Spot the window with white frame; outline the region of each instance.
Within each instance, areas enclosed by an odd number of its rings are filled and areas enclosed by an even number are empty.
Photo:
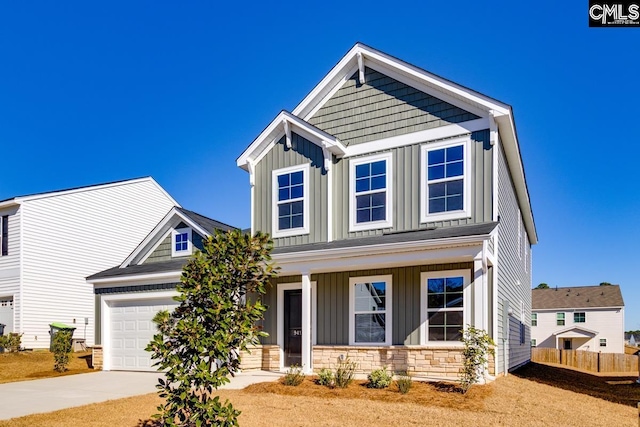
[[[565,313],[561,312],[557,313],[556,314],[556,322],[557,326],[564,326],[565,324]]]
[[[537,326],[537,313],[532,313],[531,316],[531,326]]]
[[[537,340],[535,339],[531,339],[531,347],[536,347],[537,345]]]
[[[518,210],[518,232],[517,230],[518,236],[517,234],[518,240],[518,255],[519,259],[522,259],[522,227],[521,212],[519,208]]]
[[[192,254],[192,232],[191,228],[179,228],[173,230],[172,235],[172,256],[187,256]]]
[[[470,165],[469,154],[470,137],[466,137],[437,143],[432,143],[422,146],[421,151],[421,222],[440,220],[456,219],[470,216]]]
[[[606,347],[607,345],[607,340],[606,338],[603,338],[599,339],[599,346],[602,347]]]
[[[305,234],[309,234],[309,164],[295,166],[276,170],[273,171],[273,198],[272,203],[273,207],[272,214],[273,218],[272,235],[275,237],[284,237]]]
[[[465,323],[465,319],[469,318],[468,308],[471,304],[465,304],[469,297],[469,272],[465,270],[457,270],[453,271],[425,272],[421,274],[421,315],[422,319],[421,334],[421,342],[461,341],[461,331]]]
[[[350,314],[350,322],[349,339],[350,345],[364,345],[368,344],[385,345],[391,345],[392,338],[391,333],[392,276],[360,277],[351,277],[349,282]]]
[[[585,323],[586,321],[586,313],[584,312],[575,312],[574,315],[574,323]]]
[[[392,181],[392,153],[383,154],[354,159],[350,160],[350,208],[349,212],[350,222],[350,231],[356,231],[392,227]]]
[[[529,245],[530,247],[527,232],[526,234],[526,230],[524,233],[525,236],[524,241],[524,268],[526,274],[528,271],[528,267]]]

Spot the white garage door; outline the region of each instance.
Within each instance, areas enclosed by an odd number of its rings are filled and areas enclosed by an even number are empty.
[[[111,370],[155,371],[150,355],[145,349],[157,331],[156,326],[152,320],[159,310],[172,310],[179,304],[169,298],[164,299],[113,302],[110,309],[111,345],[110,353]]]
[[[0,297],[0,324],[5,324],[4,330],[4,334],[6,335],[11,332],[13,332],[13,320],[14,316],[13,309],[13,297]]]

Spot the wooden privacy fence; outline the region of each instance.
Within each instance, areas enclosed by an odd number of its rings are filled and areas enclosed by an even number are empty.
[[[611,353],[604,353],[576,350],[565,350],[549,348],[533,347],[531,358],[532,362],[558,364],[567,366],[591,372],[602,373],[624,373],[639,374],[639,356],[634,355]]]

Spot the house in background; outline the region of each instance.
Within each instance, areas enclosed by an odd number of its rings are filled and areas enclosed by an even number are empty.
[[[531,303],[531,246],[537,238],[512,111],[510,106],[364,45],[356,44],[292,112],[282,111],[239,157],[236,164],[250,174],[252,231],[270,232],[275,242],[273,258],[282,270],[265,297],[268,308],[263,327],[269,335],[258,349],[265,369],[281,370],[298,363],[306,372],[332,366],[347,357],[358,363],[361,373],[385,366],[394,371],[406,370],[415,375],[457,377],[462,361],[461,329],[468,324],[487,331],[496,343],[496,359],[490,366],[491,375],[501,373],[530,361],[529,331]]]
[[[85,338],[88,346],[94,343],[94,290],[86,284],[85,277],[122,261],[151,230],[176,202],[151,177],[11,198],[0,202],[0,323],[6,324],[5,333],[12,332],[22,333],[22,345],[26,348],[49,348],[49,323],[62,322],[77,328],[74,337]]]
[[[624,353],[624,303],[619,285],[540,289],[532,289],[531,346],[571,350],[583,350],[607,353]]]
[[[182,269],[194,251],[203,248],[203,239],[211,235],[217,230],[227,231],[236,228],[179,207],[174,207],[161,219],[144,239],[140,239],[137,247],[118,261],[116,266],[91,275],[87,279],[95,294],[96,322],[95,326],[96,344],[93,351],[95,367],[110,370],[156,371],[152,365],[151,354],[144,350],[157,330],[152,320],[159,310],[171,310],[179,304],[172,298],[178,295],[175,289],[180,280]]]

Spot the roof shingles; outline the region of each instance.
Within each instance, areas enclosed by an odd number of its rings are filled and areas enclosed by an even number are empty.
[[[558,309],[583,308],[610,307],[624,307],[624,303],[619,285],[611,285],[609,286],[589,286],[560,288],[538,289],[532,289],[532,310]]]

